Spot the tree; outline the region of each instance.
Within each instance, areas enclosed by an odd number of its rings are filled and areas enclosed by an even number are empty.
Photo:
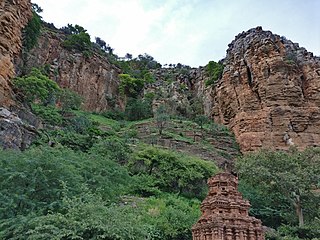
[[[319,197],[315,196],[314,191],[315,189],[319,188],[320,178],[320,149],[313,148],[300,152],[294,149],[288,152],[278,151],[262,151],[258,153],[248,154],[243,157],[238,161],[236,161],[236,167],[238,170],[241,178],[253,185],[258,185],[265,191],[273,194],[276,192],[282,197],[288,200],[294,208],[299,222],[299,226],[304,225],[304,216],[303,209],[308,208],[308,200],[316,198],[320,201]]]
[[[213,162],[207,161],[194,157],[184,155],[170,151],[161,149],[160,148],[143,146],[139,151],[134,152],[128,163],[128,167],[131,173],[135,175],[144,176],[143,180],[138,188],[141,189],[146,188],[147,183],[151,187],[157,188],[163,191],[177,193],[187,197],[193,198],[195,197],[200,199],[204,197],[207,189],[206,180],[215,173],[217,172],[217,168]]]
[[[132,60],[132,56],[133,58],[132,54],[128,53],[125,55],[125,58],[128,60]]]
[[[203,136],[203,125],[209,122],[209,120],[207,116],[203,115],[199,115],[195,117],[194,121],[200,126],[201,132],[202,138]]]
[[[214,61],[211,61],[206,65],[205,70],[206,68],[206,72],[209,78],[205,83],[206,86],[213,85],[216,81],[222,77],[224,67],[222,63],[218,62],[218,63]]]
[[[77,25],[73,26],[72,24],[68,24],[67,27],[62,28],[62,31],[68,34],[67,38],[63,43],[63,47],[67,48],[69,50],[75,49],[81,52],[88,51],[91,49],[92,45],[91,41],[90,36],[85,29],[81,26]]]
[[[129,98],[129,99],[126,106],[125,113],[126,119],[130,121],[133,121],[145,119],[152,117],[152,111],[151,104],[150,102],[146,100],[142,100],[141,98],[136,99],[134,98]]]
[[[33,12],[33,16],[26,26],[23,31],[23,44],[24,48],[27,52],[31,50],[38,42],[38,39],[41,33],[41,18],[37,13],[42,9],[35,4]]]
[[[57,83],[47,77],[48,76],[43,75],[39,69],[33,68],[30,74],[26,76],[14,79],[13,83],[15,88],[18,93],[21,93],[21,97],[22,97],[24,101],[30,104],[36,101],[40,101],[43,105],[47,105],[52,99],[56,97],[60,89]]]
[[[159,135],[162,135],[164,129],[169,119],[169,118],[166,107],[163,105],[161,105],[157,108],[155,116],[156,125],[159,131]]]
[[[120,77],[120,81],[119,90],[120,92],[128,97],[137,98],[140,93],[141,93],[144,86],[144,80],[139,78],[134,78],[129,75],[130,74],[120,74],[119,77]]]
[[[106,47],[106,42],[99,37],[96,37],[95,40],[96,40],[96,44],[98,44],[100,48],[104,50]]]

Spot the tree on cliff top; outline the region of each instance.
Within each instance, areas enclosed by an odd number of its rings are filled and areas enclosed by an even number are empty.
[[[66,39],[63,43],[63,47],[67,48],[69,50],[75,49],[81,52],[88,51],[91,49],[92,45],[91,41],[90,36],[85,29],[81,26],[77,25],[73,26],[72,24],[69,24],[61,29],[64,33],[69,34]]]
[[[312,200],[320,201],[320,196],[315,195],[315,190],[319,188],[320,184],[320,149],[313,148],[315,149],[308,149],[302,152],[295,150],[288,152],[278,151],[274,152],[268,151],[262,151],[258,153],[249,154],[244,156],[238,161],[236,161],[236,166],[240,174],[240,178],[254,186],[258,186],[266,192],[274,195],[276,193],[283,198],[288,200],[294,208],[299,221],[299,226],[304,225],[304,210],[312,208],[311,205]]]

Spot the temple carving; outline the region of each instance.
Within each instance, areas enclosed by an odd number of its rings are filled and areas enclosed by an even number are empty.
[[[248,215],[250,204],[248,200],[244,200],[240,192],[238,192],[238,178],[230,173],[219,173],[208,180],[209,192],[207,196],[201,205],[202,215],[196,224],[192,228],[193,240],[264,240],[264,233],[263,233],[261,221]]]

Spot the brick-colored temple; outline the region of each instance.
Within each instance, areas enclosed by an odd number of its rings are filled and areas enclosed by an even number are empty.
[[[265,240],[264,236],[261,221],[248,215],[250,205],[249,201],[243,199],[241,194],[238,190],[238,178],[230,173],[219,173],[208,180],[209,190],[208,195],[202,203],[201,206],[202,215],[198,221],[193,227],[192,230],[193,240]]]

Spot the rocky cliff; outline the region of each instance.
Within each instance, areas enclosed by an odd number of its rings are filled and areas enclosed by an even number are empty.
[[[224,64],[225,66],[222,79],[216,84],[214,97],[213,117],[216,121],[228,125],[234,132],[243,152],[252,151],[263,148],[276,149],[287,149],[291,146],[297,146],[300,150],[310,146],[320,146],[320,59],[297,44],[277,35],[273,34],[269,31],[263,31],[261,26],[239,34],[229,46]]]
[[[94,51],[88,56],[82,53],[65,49],[62,44],[66,36],[56,29],[43,28],[37,46],[29,52],[24,62],[18,63],[17,69],[22,69],[22,65],[29,70],[32,67],[41,67],[45,65],[50,66],[51,73],[50,77],[58,83],[60,87],[72,89],[84,98],[84,103],[83,108],[89,111],[94,111],[99,112],[108,109],[110,106],[115,104],[120,105],[122,104],[118,90],[119,83],[118,74],[120,73],[120,69],[111,64],[105,56]]]
[[[38,121],[32,114],[25,110],[14,101],[14,96],[10,86],[10,80],[15,76],[14,63],[13,65],[14,58],[20,54],[22,46],[21,40],[22,30],[32,16],[31,5],[30,0],[2,0],[0,3],[0,146],[6,148],[23,149],[29,145],[36,134],[36,129],[39,125]]]
[[[31,8],[31,4],[29,0],[1,0],[0,5],[0,106],[8,107],[14,104],[13,98],[12,91],[10,87],[10,80],[15,74],[14,70],[13,59],[20,53],[22,44],[21,41],[21,32],[24,27],[28,22],[32,15]]]

